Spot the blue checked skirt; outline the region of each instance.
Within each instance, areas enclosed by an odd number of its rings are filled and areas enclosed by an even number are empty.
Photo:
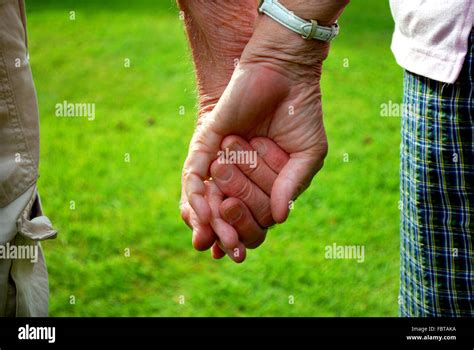
[[[469,50],[460,76],[454,84],[446,84],[405,71],[404,80],[404,106],[402,119],[401,166],[401,281],[399,303],[401,316],[445,316],[449,317],[474,316],[474,151],[473,146],[474,80],[474,32],[471,32]]]

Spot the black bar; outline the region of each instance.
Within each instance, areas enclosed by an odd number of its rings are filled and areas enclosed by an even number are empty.
[[[109,345],[122,346],[129,344],[142,344],[144,348],[148,342],[165,337],[172,337],[172,344],[193,341],[202,337],[228,337],[235,342],[239,342],[241,338],[256,337],[265,337],[274,341],[286,336],[312,338],[311,342],[319,344],[345,345],[351,348],[362,348],[367,345],[390,346],[397,348],[409,348],[474,349],[474,319],[456,318],[19,318],[15,319],[0,319],[0,350],[23,348],[62,348],[73,345],[90,346],[104,342]],[[44,327],[55,327],[54,343],[49,343],[47,339],[40,340],[32,339],[19,339],[19,335],[23,328],[23,337],[29,329],[34,339],[40,333],[47,337]],[[218,345],[221,340],[215,340],[215,347],[221,348],[225,343]],[[407,339],[415,336],[423,339]],[[39,331],[31,327],[42,327]],[[441,339],[437,337],[451,337]]]

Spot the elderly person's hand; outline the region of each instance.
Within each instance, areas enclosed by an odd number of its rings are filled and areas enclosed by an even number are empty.
[[[203,232],[204,227],[216,229],[216,215],[221,213],[214,205],[210,206],[209,191],[219,187],[226,196],[240,199],[249,208],[258,224],[264,228],[276,222],[283,222],[287,218],[290,202],[309,186],[313,177],[322,166],[327,150],[327,142],[322,119],[321,98],[319,85],[322,63],[328,54],[329,44],[317,41],[305,41],[298,35],[285,28],[266,16],[261,16],[256,22],[255,29],[227,86],[223,95],[214,100],[212,106],[202,114],[190,145],[183,172],[182,216],[188,223],[191,219],[194,232],[194,246],[201,249],[199,242],[204,242],[203,247],[208,246],[209,240],[199,238],[212,236]],[[274,183],[262,181],[256,183],[264,193],[266,188],[270,195],[270,206],[258,199],[252,186],[239,191],[226,185],[225,180],[228,167],[216,162],[219,150],[227,146],[222,142],[227,135],[238,135],[248,141],[256,137],[268,137],[290,156],[288,163],[283,166]],[[282,3],[295,10],[295,14],[305,18],[316,18],[320,24],[332,24],[346,4],[346,0],[317,0],[305,1],[289,0]],[[215,16],[202,21],[204,28],[206,23],[214,23],[213,30],[204,35],[207,48],[219,47],[220,43],[244,44],[245,40],[226,37],[232,21],[225,20],[226,12],[223,5],[211,1],[206,3],[208,8],[214,6]],[[242,242],[236,242],[234,231],[232,235],[217,234],[228,255],[232,251],[242,252]],[[248,6],[238,3],[240,8],[226,17],[233,19],[238,18],[248,9],[255,10],[255,2],[245,2]],[[212,81],[212,74],[199,78],[199,64],[206,60],[193,48],[198,74],[198,81]],[[243,21],[236,28],[248,28],[247,24],[253,21]],[[210,175],[217,186],[207,186]],[[206,30],[199,27],[197,38]],[[217,70],[222,61],[216,59],[215,63]],[[234,53],[236,59],[236,51],[223,57],[229,59]],[[216,232],[225,232],[224,227],[219,227]],[[228,53],[232,50],[219,51]]]
[[[190,147],[184,170],[184,183],[186,197],[202,223],[210,223],[211,209],[205,198],[204,180],[211,175],[219,179],[219,166],[214,163],[210,169],[211,163],[215,160],[223,139],[226,135],[237,134],[248,140],[256,136],[264,136],[273,140],[286,152],[290,155],[290,159],[276,179],[271,192],[271,213],[274,221],[283,222],[287,218],[290,202],[308,187],[313,177],[322,166],[327,150],[327,142],[322,119],[321,98],[319,82],[321,74],[322,62],[327,56],[328,44],[317,41],[306,41],[266,16],[261,16],[257,21],[255,30],[243,53],[239,64],[228,86],[213,111],[208,113],[195,133]],[[301,6],[302,10],[296,14],[306,18],[316,16],[320,23],[327,24],[333,23],[348,1],[314,1],[303,2],[285,1],[288,3]],[[261,224],[270,224],[269,216],[264,214]]]

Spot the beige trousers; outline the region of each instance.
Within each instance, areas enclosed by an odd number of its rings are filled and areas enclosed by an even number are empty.
[[[35,186],[38,176],[39,146],[39,127],[36,94],[28,60],[24,0],[0,0],[0,316],[48,316],[48,278],[45,262],[39,241],[57,236],[47,216],[43,216],[40,200]]]

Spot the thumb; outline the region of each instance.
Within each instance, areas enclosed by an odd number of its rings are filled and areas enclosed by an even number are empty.
[[[309,187],[313,178],[322,167],[324,160],[324,156],[314,157],[310,157],[304,154],[291,154],[289,160],[277,177],[272,188],[271,197],[271,208],[273,219],[278,223],[282,223],[287,219],[291,201],[295,200],[303,191]]]
[[[261,123],[265,116],[270,116],[288,93],[288,82],[282,75],[263,66],[257,67],[249,67],[246,65],[239,65],[236,69],[229,84],[222,95],[213,111],[213,118],[210,118],[209,122],[214,130],[221,135],[240,135],[247,139],[255,135],[255,127]]]

